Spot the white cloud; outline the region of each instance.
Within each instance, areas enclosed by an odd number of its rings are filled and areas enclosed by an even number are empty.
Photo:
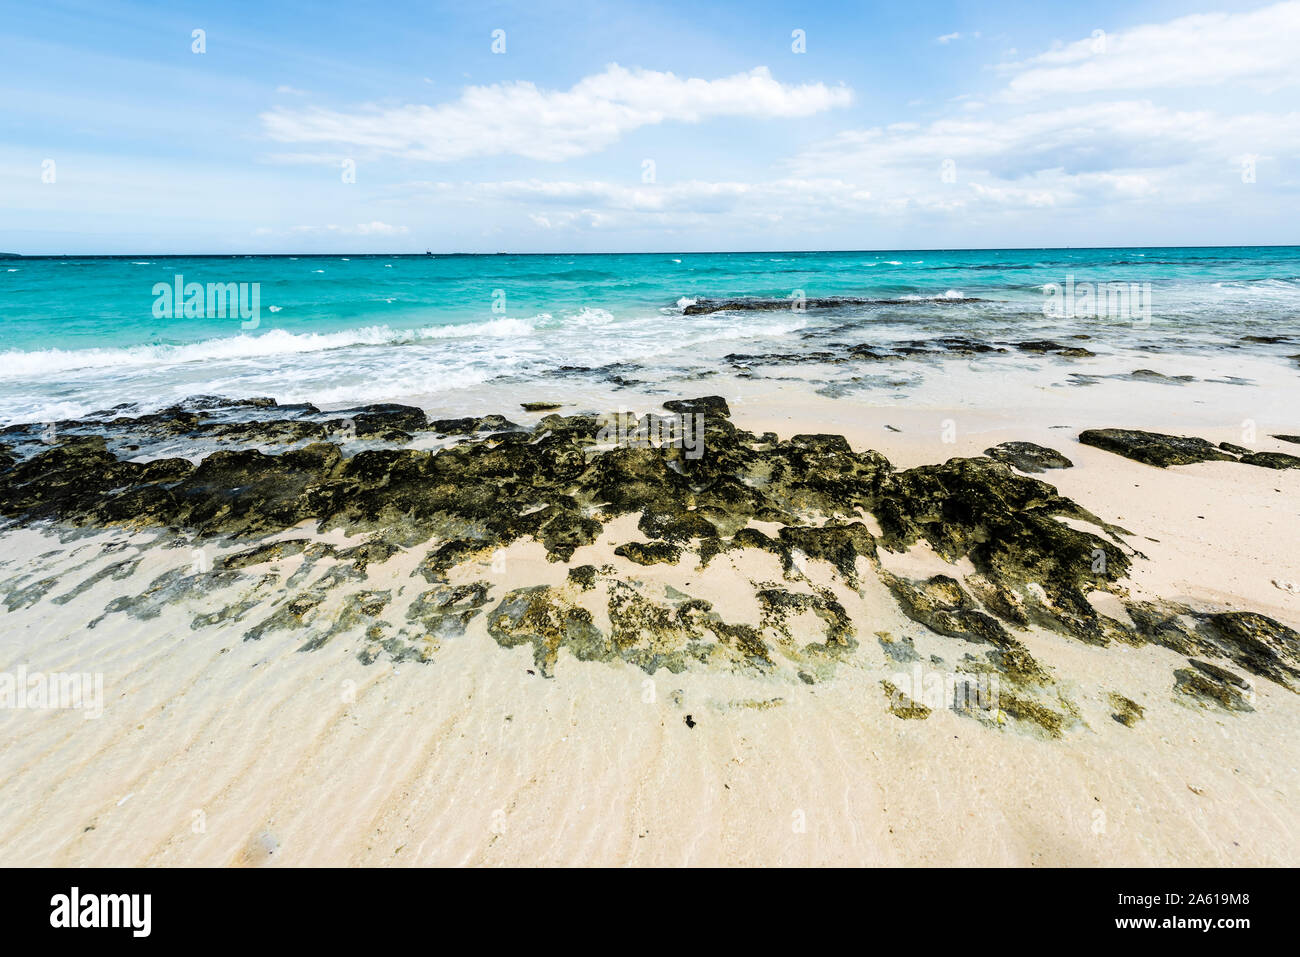
[[[1178,111],[1143,100],[1099,103],[986,117],[953,116],[919,127],[896,126],[845,132],[802,151],[789,162],[793,174],[803,177],[836,177],[863,183],[875,193],[911,206],[955,209],[976,206],[1056,207],[1155,201],[1182,205],[1240,195],[1242,158],[1251,150],[1275,157],[1300,151],[1300,114],[1255,113],[1226,116],[1207,111]]]
[[[458,100],[434,106],[412,104],[389,108],[371,107],[351,113],[317,108],[296,110],[280,108],[261,114],[266,133],[277,141],[300,144],[340,144],[368,153],[434,161],[450,161],[510,153],[536,160],[557,161],[588,154],[606,147],[630,130],[670,121],[699,122],[710,117],[739,116],[763,118],[808,116],[850,103],[851,90],[818,83],[790,85],[777,82],[765,67],[715,80],[681,78],[669,72],[629,70],[614,64],[603,72],[584,78],[567,91],[544,90],[527,81],[464,88]]]
[[[396,226],[378,221],[351,225],[328,224],[324,225],[298,225],[290,227],[287,232],[293,234],[328,234],[370,236],[386,236],[407,234],[410,230],[405,226]],[[258,229],[257,234],[267,234],[272,231],[265,229]]]
[[[1202,86],[1239,80],[1252,88],[1268,92],[1300,83],[1300,56],[1297,52],[1297,39],[1300,35],[1300,3],[1294,0],[1248,12],[1198,14],[1109,34],[1099,29],[1093,35],[1048,51],[1017,64],[1005,64],[1002,69],[1014,72],[1004,96],[1016,100],[1104,91],[1141,90]]]
[[[1244,90],[1269,90],[1300,82],[1300,58],[1293,50],[1300,27],[1300,2],[1288,2],[1245,13],[1195,15],[1062,45],[1003,69],[1009,71],[1007,87],[987,98],[953,97],[944,116],[927,124],[900,124],[847,131],[803,149],[786,164],[794,176],[860,182],[880,198],[874,207],[880,212],[941,211],[964,214],[997,209],[1105,210],[1107,215],[1144,216],[1156,210],[1186,210],[1203,203],[1237,211],[1255,193],[1254,183],[1266,181],[1284,190],[1295,189],[1276,160],[1300,154],[1300,112],[1266,112],[1259,97]],[[1217,109],[1180,109],[1158,101],[1169,90],[1211,83],[1225,88],[1211,101]],[[1245,186],[1242,172],[1251,157],[1273,172]],[[1138,92],[1139,96],[1112,97],[1118,90]]]
[[[778,221],[799,222],[815,229],[839,216],[868,210],[871,192],[843,180],[790,178],[752,183],[729,181],[686,181],[672,184],[632,186],[600,180],[558,181],[535,179],[471,183],[427,182],[403,184],[402,191],[406,207],[420,198],[438,203],[462,204],[481,210],[487,205],[526,209],[525,219],[546,230],[652,226],[674,229],[725,222],[729,227]]]
[[[299,89],[286,85],[280,85],[276,87],[275,93],[280,94],[302,96],[308,95],[308,91]]]
[[[380,209],[456,222],[462,210],[521,234],[566,233],[563,243],[583,243],[582,231],[597,230],[604,236],[757,237],[801,247],[800,237],[837,231],[851,243],[875,227],[892,236],[964,233],[966,242],[1003,242],[1027,228],[1049,242],[1116,229],[1149,230],[1178,221],[1245,221],[1292,196],[1297,185],[1282,163],[1300,155],[1300,111],[1283,112],[1255,92],[1300,81],[1300,58],[1288,55],[1300,1],[1246,13],[1199,15],[1067,43],[1001,68],[1005,86],[949,98],[936,119],[850,129],[807,145],[754,181],[701,179],[644,184],[577,175],[545,180],[524,163],[519,177],[489,182],[425,182],[379,187]],[[804,116],[843,105],[852,97],[845,87],[781,85],[765,68],[712,81],[612,66],[564,91],[546,91],[524,82],[466,88],[454,102],[353,111],[281,110],[264,116],[269,133],[294,147],[275,161],[338,163],[341,155],[373,160],[385,154],[433,161],[511,154],[533,160],[561,160],[594,152],[635,128],[668,122],[698,122],[714,116]],[[1214,96],[1195,94],[1193,110],[1173,91],[1208,83],[1222,86]],[[934,40],[973,42],[980,34],[953,32]],[[1242,176],[1248,162],[1258,166],[1257,180]]]

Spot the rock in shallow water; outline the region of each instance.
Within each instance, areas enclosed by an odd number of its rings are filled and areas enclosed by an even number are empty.
[[[1254,710],[1250,702],[1253,696],[1253,690],[1247,681],[1227,670],[1206,662],[1195,659],[1189,659],[1192,669],[1180,669],[1175,672],[1175,691],[1192,699],[1203,705],[1217,706],[1225,710],[1250,712]]]

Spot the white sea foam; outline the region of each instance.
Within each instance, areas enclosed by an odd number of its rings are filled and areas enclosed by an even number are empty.
[[[960,299],[965,298],[962,292],[958,290],[950,289],[941,294],[931,295],[919,295],[913,294],[905,295],[900,298],[904,301],[930,301]]]
[[[1246,290],[1256,290],[1300,292],[1300,278],[1279,278],[1272,278],[1241,280],[1226,280],[1213,283],[1214,288],[1227,291]]]
[[[511,318],[503,318],[486,322],[468,323],[430,327],[417,331],[419,338],[437,339],[475,336],[508,337],[531,335],[535,330],[534,321]]]
[[[428,327],[410,330],[395,330],[383,324],[329,333],[294,333],[278,329],[258,335],[241,335],[180,345],[149,345],[118,348],[97,348],[74,350],[52,349],[33,351],[10,350],[0,354],[0,381],[36,377],[83,369],[128,368],[175,365],[184,363],[263,358],[325,351],[352,346],[398,345],[416,341],[468,337],[514,337],[531,335],[534,331],[533,321],[509,318],[484,322]]]
[[[567,317],[568,321],[583,327],[605,326],[614,321],[615,317],[608,310],[597,307],[584,306],[578,312]]]
[[[395,383],[386,376],[372,376],[329,388],[291,389],[282,393],[280,400],[284,402],[310,402],[322,407],[348,405],[391,400],[395,394]],[[487,369],[467,369],[455,371],[447,371],[421,376],[402,375],[398,384],[401,396],[432,395],[469,388],[486,382],[498,375],[500,371]]]

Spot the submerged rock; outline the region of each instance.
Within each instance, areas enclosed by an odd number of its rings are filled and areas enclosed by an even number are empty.
[[[1138,369],[1129,374],[1129,378],[1145,381],[1176,385],[1194,381],[1196,377],[1189,375],[1182,375],[1170,376],[1151,369]]]
[[[889,703],[888,710],[897,717],[906,720],[923,720],[929,717],[932,712],[930,708],[913,700],[887,680],[881,680],[880,684],[885,693]]]
[[[489,634],[506,649],[527,643],[533,646],[535,664],[544,676],[551,676],[560,648],[565,647],[580,660],[606,660],[613,653],[604,638],[594,625],[589,611],[567,602],[549,586],[533,586],[509,592],[488,616]]]
[[[900,664],[906,664],[922,660],[917,652],[911,639],[905,636],[896,637],[884,631],[875,634],[882,649],[891,660]]]
[[[1253,695],[1249,682],[1227,670],[1206,662],[1195,659],[1188,659],[1193,668],[1189,669],[1179,669],[1175,671],[1175,692],[1188,697],[1203,705],[1214,705],[1229,711],[1250,712],[1254,710],[1250,702]]]
[[[913,582],[885,572],[882,577],[900,604],[905,614],[939,634],[1000,647],[1011,647],[1019,645],[998,621],[978,608],[975,602],[955,578],[940,574],[921,582]]]
[[[1110,704],[1117,710],[1111,715],[1115,721],[1132,729],[1144,716],[1145,708],[1128,698],[1112,692],[1109,696]]]
[[[683,315],[698,315],[726,311],[754,312],[759,311],[788,311],[794,309],[827,309],[853,306],[878,305],[906,306],[922,300],[886,299],[837,296],[833,297],[805,298],[796,300],[790,298],[772,299],[748,298],[716,299],[700,299],[682,308]],[[925,304],[952,305],[979,302],[977,298],[953,297],[924,300]]]
[[[1082,358],[1096,356],[1094,352],[1082,347],[1064,345],[1051,340],[1031,340],[1017,343],[1016,347],[1022,351],[1036,353],[1048,353],[1068,357]]]
[[[1205,616],[1200,632],[1210,646],[1242,668],[1256,675],[1267,678],[1293,691],[1300,691],[1300,634],[1270,617],[1251,612],[1227,612]]]

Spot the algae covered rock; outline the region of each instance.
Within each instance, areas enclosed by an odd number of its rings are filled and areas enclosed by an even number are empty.
[[[652,543],[631,542],[617,547],[613,553],[641,565],[651,565],[659,563],[676,564],[681,556],[681,550],[677,546],[662,542]]]
[[[1200,632],[1215,649],[1237,665],[1253,674],[1267,678],[1293,691],[1300,691],[1300,634],[1270,617],[1250,612],[1226,612],[1206,616]]]
[[[1263,451],[1265,452],[1247,452],[1241,455],[1240,462],[1261,467],[1275,469],[1283,469],[1300,468],[1300,457],[1284,453]]]
[[[1006,442],[985,450],[984,454],[1026,473],[1040,473],[1050,469],[1063,469],[1072,467],[1073,463],[1062,454],[1052,449],[1029,442]]]
[[[880,684],[888,700],[888,711],[903,720],[923,720],[929,717],[931,713],[930,708],[913,700],[887,680],[881,680]]]
[[[979,609],[974,601],[954,578],[944,575],[937,575],[924,581],[911,581],[884,571],[882,578],[899,602],[904,614],[939,634],[1000,647],[1008,647],[1017,643],[997,620]]]
[[[1112,692],[1108,697],[1111,704],[1116,710],[1111,716],[1114,721],[1132,729],[1144,717],[1145,709],[1139,704],[1124,696]]]
[[[1227,670],[1198,659],[1188,659],[1193,668],[1175,670],[1175,692],[1203,706],[1216,706],[1228,711],[1248,712],[1255,711],[1251,703],[1253,692],[1249,682]]]
[[[1087,598],[1092,591],[1109,589],[1126,574],[1131,559],[1115,541],[1065,524],[1057,517],[1066,516],[1097,524],[1099,532],[1109,528],[1044,482],[1014,473],[1006,465],[992,460],[955,458],[936,466],[922,466],[886,477],[874,508],[884,534],[883,546],[898,551],[924,539],[948,563],[968,558],[987,582],[989,608],[1015,624],[1034,623],[1097,643],[1107,643],[1113,626],[1099,617]]]
[[[510,591],[488,615],[489,634],[503,647],[510,648],[523,644],[532,644],[537,669],[545,676],[551,676],[561,647],[565,647],[580,660],[607,660],[612,654],[611,648],[593,623],[590,612],[567,601],[555,590],[547,586],[532,586]]]
[[[181,543],[230,543],[215,572],[159,575],[143,592],[116,597],[103,612],[153,619],[168,602],[187,601],[194,628],[239,625],[248,641],[291,632],[308,651],[347,636],[358,659],[431,662],[441,642],[480,628],[503,647],[528,646],[540,672],[551,676],[563,648],[579,660],[624,662],[649,672],[715,666],[810,685],[825,680],[856,647],[861,624],[851,613],[879,577],[907,618],[955,644],[923,657],[908,635],[881,641],[879,653],[893,663],[956,660],[958,668],[1002,681],[1000,704],[979,718],[1057,736],[1079,720],[1077,712],[1022,639],[1035,626],[1090,643],[1157,643],[1194,662],[1175,677],[1180,696],[1240,710],[1224,664],[1300,691],[1300,647],[1296,631],[1249,611],[1213,614],[1127,595],[1125,579],[1134,555],[1117,530],[1025,471],[1071,467],[1060,452],[1030,443],[1006,442],[978,456],[901,470],[835,434],[753,434],[733,424],[725,399],[708,396],[664,402],[668,416],[547,415],[530,430],[497,416],[427,421],[418,408],[383,404],[330,414],[308,407],[202,401],[142,417],[111,410],[45,442],[36,426],[11,426],[0,449],[0,516],[16,524],[53,522],[64,528],[157,529]],[[1085,441],[1159,466],[1218,458],[1288,465],[1285,455],[1216,449],[1202,440],[1123,430],[1092,430]],[[518,580],[503,556],[516,541],[537,543],[549,561],[567,563],[627,516],[646,540],[620,543],[615,564],[555,570],[546,586]],[[751,617],[726,621],[709,601],[664,584],[665,573],[739,559],[746,549],[770,554],[732,563]],[[5,603],[18,610],[128,578],[139,562],[112,561],[68,589],[52,574],[15,580]],[[904,552],[921,543],[962,571],[912,579],[890,573],[887,552]],[[177,436],[219,442],[196,462],[174,456]],[[1099,591],[1120,598],[1129,614],[1124,622],[1100,614],[1092,603]],[[980,344],[951,337],[914,347],[983,354]],[[700,416],[693,446],[670,441],[684,416]],[[172,442],[153,458],[132,448],[143,435]],[[477,564],[507,577],[459,585]],[[332,545],[313,536],[312,529],[361,537]],[[383,570],[397,567],[425,583],[412,588]],[[748,580],[764,566],[780,581]],[[428,433],[418,449],[406,442],[416,430]],[[242,583],[242,594],[204,597]],[[1141,713],[1116,703],[1119,716]]]
[[[672,412],[682,414],[692,414],[699,413],[708,416],[718,416],[729,419],[730,415],[729,406],[722,396],[708,396],[689,400],[671,400],[663,403],[664,408]]]
[[[1162,468],[1170,466],[1210,461],[1236,461],[1235,457],[1219,449],[1207,440],[1194,437],[1183,437],[1136,430],[1108,428],[1086,430],[1079,435],[1079,441],[1083,444],[1103,449],[1146,464]]]
[[[1016,344],[1017,349],[1026,352],[1045,354],[1054,354],[1066,357],[1077,358],[1094,357],[1095,353],[1085,348],[1076,346],[1067,346],[1052,340],[1028,340]]]

